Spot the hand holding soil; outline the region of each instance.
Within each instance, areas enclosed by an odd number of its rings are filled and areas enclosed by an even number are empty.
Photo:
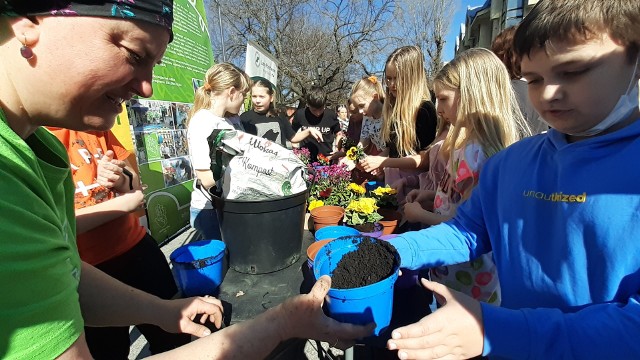
[[[439,303],[444,303],[444,306],[413,324],[392,331],[392,338],[386,343],[389,350],[399,350],[398,356],[403,359],[428,359],[445,358],[466,359],[481,355],[483,348],[483,341],[482,310],[479,302],[466,295],[448,288],[441,284],[422,279],[422,284],[428,289],[433,291]]]
[[[343,256],[338,263],[332,277],[333,284],[333,288],[338,289],[350,289],[370,285],[378,282],[390,276],[396,265],[395,250],[392,245],[385,241],[377,241],[367,237],[360,242],[356,250],[348,253]]]
[[[353,345],[356,339],[363,338],[373,333],[376,324],[371,324],[364,326],[342,323],[328,317],[324,314],[322,307],[326,295],[331,287],[331,278],[328,276],[322,276],[315,284],[308,294],[300,295],[290,299],[278,307],[284,324],[281,328],[284,333],[281,338],[287,339],[293,337],[311,339],[329,342],[331,346],[336,348],[345,349]]]

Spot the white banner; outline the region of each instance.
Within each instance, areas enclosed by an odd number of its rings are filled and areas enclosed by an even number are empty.
[[[248,40],[247,45],[245,67],[245,71],[250,77],[257,76],[263,77],[269,80],[272,84],[277,85],[277,73],[278,69],[277,60],[265,50],[255,43]]]

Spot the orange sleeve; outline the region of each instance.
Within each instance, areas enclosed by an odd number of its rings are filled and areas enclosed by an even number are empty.
[[[123,146],[111,131],[106,132],[106,144],[109,149],[113,150],[115,154],[115,158],[119,160],[125,160],[130,156],[130,152],[123,147]]]

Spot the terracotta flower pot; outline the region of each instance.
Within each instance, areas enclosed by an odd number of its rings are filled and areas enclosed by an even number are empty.
[[[314,229],[317,230],[323,227],[333,225],[337,225],[341,222],[345,212],[345,210],[338,206],[326,205],[315,208],[310,211],[313,221],[314,225]]]
[[[382,209],[382,208],[377,211],[384,218],[378,222],[383,226],[383,235],[393,234],[396,229],[402,218],[402,214],[396,210],[388,209]]]
[[[316,241],[309,246],[307,250],[308,264],[310,268],[312,268],[316,256],[319,250],[325,245],[335,239],[326,239],[324,240]]]

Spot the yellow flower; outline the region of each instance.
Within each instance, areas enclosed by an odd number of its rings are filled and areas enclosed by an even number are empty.
[[[376,195],[381,196],[389,194],[390,195],[394,195],[398,192],[394,189],[389,187],[390,186],[386,186],[384,187],[379,187],[377,188],[372,192]]]
[[[346,156],[349,160],[355,161],[356,159],[357,151],[356,147],[352,147],[347,151]]]
[[[308,208],[309,212],[310,211],[318,207],[323,206],[324,206],[324,202],[321,200],[312,200],[309,205]]]
[[[357,194],[362,195],[366,192],[366,189],[363,187],[355,183],[350,183],[348,188]]]
[[[358,200],[351,200],[349,204],[346,209],[346,211],[360,212],[360,204]]]
[[[376,204],[376,200],[371,198],[362,198],[357,200],[352,200],[349,204],[346,210],[363,214],[370,214],[377,210],[378,208]]]
[[[370,214],[377,210],[378,208],[376,205],[376,200],[372,198],[361,198],[360,201],[360,212],[364,213],[365,214]]]

